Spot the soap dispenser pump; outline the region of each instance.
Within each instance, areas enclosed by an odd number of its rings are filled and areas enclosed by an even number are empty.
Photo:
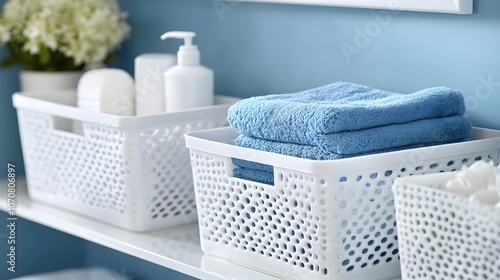
[[[178,65],[170,68],[164,73],[166,112],[172,112],[197,107],[213,105],[214,95],[214,77],[212,69],[200,65],[200,54],[197,46],[192,44],[193,38],[196,34],[192,32],[173,31],[164,33],[161,37],[162,41],[169,38],[184,39],[184,45],[180,46],[177,56],[177,61]]]

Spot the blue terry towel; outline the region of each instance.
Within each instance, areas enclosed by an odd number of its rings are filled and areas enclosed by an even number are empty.
[[[372,152],[404,147],[410,147],[453,142],[468,138],[472,129],[471,124],[465,117],[456,115],[449,117],[419,120],[403,124],[397,124],[378,127],[363,130],[342,132],[324,135],[320,143],[313,145],[309,145],[279,142],[270,140],[266,140],[248,136],[241,135],[233,142],[238,146],[240,146],[290,155],[303,158],[319,160],[335,159],[339,159]]]
[[[271,185],[275,184],[274,183],[274,175],[272,171],[270,172],[260,170],[244,168],[236,168],[234,169],[233,170],[233,175],[234,177],[252,181],[266,184]]]
[[[234,158],[232,158],[232,163],[237,167],[239,167],[236,169],[249,169],[271,173],[274,173],[273,166],[254,162],[246,160]]]
[[[380,153],[416,148],[467,141],[467,138],[460,139],[456,139],[449,141],[441,141],[433,143],[417,143],[404,146],[378,150],[357,154],[345,154],[343,155],[325,151],[319,147],[292,143],[285,143],[260,139],[242,135],[234,140],[234,144],[238,146],[260,150],[292,156],[315,160],[333,160]],[[243,174],[249,174],[254,171],[260,175],[268,173],[272,174],[273,170],[272,166],[267,165],[250,161],[232,158],[232,162],[236,167],[235,169],[248,169]],[[250,177],[240,177],[242,178],[252,180]]]
[[[353,131],[346,131],[329,134],[324,134],[317,138],[314,145],[320,147],[324,150],[343,155],[351,154],[356,154],[379,150],[411,145],[415,143],[421,144],[447,142],[468,138],[472,129],[471,123],[464,117],[460,115],[455,115],[448,117],[418,120],[402,124],[394,124]]]
[[[380,153],[437,145],[467,141],[469,139],[463,139],[446,142],[441,142],[422,144],[414,144],[406,146],[380,150],[359,154],[343,155],[332,153],[324,153],[319,147],[299,144],[276,142],[277,141],[266,140],[240,135],[235,141],[236,145],[249,148],[272,152],[292,156],[316,160],[333,160]],[[274,184],[274,171],[272,166],[250,161],[240,159],[232,158],[232,162],[236,166],[233,170],[233,176],[239,178],[267,184]]]
[[[452,89],[441,87],[427,89],[409,94],[403,94],[393,93],[356,84],[339,82],[317,88],[296,93],[271,95],[248,98],[238,102],[229,108],[228,119],[230,123],[239,133],[263,139],[310,145],[320,145],[329,139],[324,139],[324,135],[345,131],[362,130],[369,128],[424,119],[438,118],[464,114],[465,106],[462,94]]]

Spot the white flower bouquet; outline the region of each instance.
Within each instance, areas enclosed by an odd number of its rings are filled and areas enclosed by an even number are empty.
[[[26,70],[41,71],[71,71],[97,67],[116,59],[114,52],[128,35],[131,27],[126,23],[127,14],[120,11],[117,0],[8,0],[3,7],[3,11],[0,15],[0,43],[5,44],[11,55],[3,60],[1,66],[7,67],[17,64],[23,65]]]

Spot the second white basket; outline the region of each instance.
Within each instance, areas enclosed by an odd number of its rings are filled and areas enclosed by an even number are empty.
[[[333,279],[337,280],[384,279],[394,278],[400,275],[398,240],[396,231],[394,202],[391,187],[394,179],[403,175],[433,173],[457,169],[481,159],[488,159],[498,163],[500,148],[500,131],[475,128],[471,141],[339,160],[319,161],[298,158],[235,146],[230,143],[239,135],[232,127],[187,133],[186,144],[190,149],[200,231],[201,248],[207,254],[285,279]],[[232,157],[274,166],[274,186],[233,177]]]
[[[469,280],[500,280],[500,210],[490,205],[469,202],[468,199],[444,190],[447,181],[455,176],[454,172],[449,173],[431,174],[397,179],[392,187],[394,191],[397,223],[403,280],[415,280],[419,279],[442,280],[454,279]]]

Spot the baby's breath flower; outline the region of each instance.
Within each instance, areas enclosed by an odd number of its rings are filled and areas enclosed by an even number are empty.
[[[75,68],[82,68],[83,66],[102,65],[104,60],[117,49],[121,43],[129,34],[130,28],[126,22],[127,14],[120,11],[117,0],[8,0],[3,7],[3,12],[0,16],[0,43],[13,45],[32,55],[41,55],[49,50],[55,53],[59,53],[74,62]]]
[[[4,44],[10,40],[10,34],[8,26],[7,26],[0,24],[0,43]]]

